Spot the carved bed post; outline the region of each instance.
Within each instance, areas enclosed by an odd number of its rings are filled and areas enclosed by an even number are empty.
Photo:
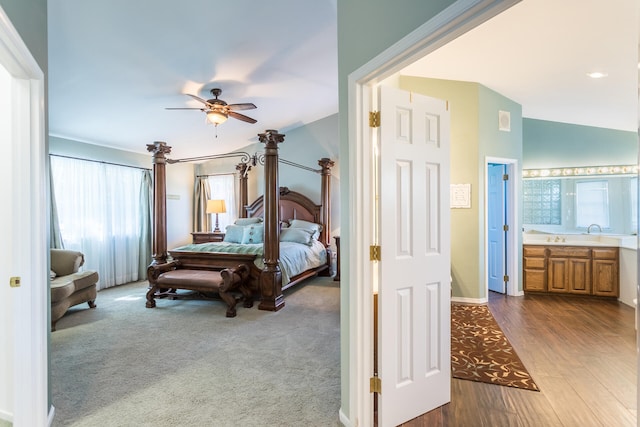
[[[282,291],[282,276],[279,265],[279,189],[278,166],[278,143],[284,142],[284,135],[279,133],[275,130],[267,130],[263,134],[258,134],[260,142],[265,143],[265,156],[264,169],[265,173],[264,208],[264,267],[260,275],[261,301],[258,308],[262,310],[276,311],[284,307],[285,303]]]
[[[147,144],[147,150],[153,153],[152,161],[153,167],[153,202],[154,206],[153,211],[152,250],[152,261],[151,265],[166,263],[168,255],[167,247],[166,208],[166,159],[165,154],[171,153],[171,147],[164,142],[157,141],[152,144]]]
[[[250,165],[246,163],[240,163],[236,165],[236,169],[239,173],[240,178],[239,185],[239,218],[247,218],[246,206],[248,205],[248,173],[251,169]]]
[[[321,241],[326,247],[330,247],[331,221],[330,215],[331,209],[331,168],[336,163],[328,158],[323,158],[318,161],[318,163],[321,167],[321,177],[322,175],[321,190],[322,218],[323,230],[321,234]]]

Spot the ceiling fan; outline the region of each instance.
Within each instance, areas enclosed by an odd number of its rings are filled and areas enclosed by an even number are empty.
[[[214,98],[207,100],[191,94],[186,94],[205,105],[202,107],[167,107],[168,110],[200,110],[206,113],[207,120],[216,126],[225,122],[230,117],[253,124],[257,122],[255,119],[236,112],[236,110],[248,110],[258,108],[252,103],[244,103],[230,104],[219,98],[222,92],[220,88],[213,88],[210,92]]]

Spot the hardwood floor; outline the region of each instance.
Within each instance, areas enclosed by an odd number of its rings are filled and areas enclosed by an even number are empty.
[[[616,301],[578,297],[537,295],[526,295],[522,297],[508,297],[490,292],[489,306],[494,316],[541,390],[536,392],[463,380],[452,379],[452,394],[451,403],[402,425],[403,427],[466,426],[509,426],[581,426],[637,426],[636,388],[637,380],[636,341],[634,309]]]

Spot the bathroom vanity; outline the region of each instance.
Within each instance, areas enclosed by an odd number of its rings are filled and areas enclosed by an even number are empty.
[[[524,292],[543,292],[602,296],[619,298],[619,247],[611,247],[569,246],[551,245],[524,245],[523,249],[524,283]]]
[[[584,295],[619,298],[621,291],[621,282],[632,281],[635,285],[635,278],[621,278],[621,252],[628,247],[636,247],[636,236],[595,234],[535,234],[523,233],[523,286],[525,292]]]

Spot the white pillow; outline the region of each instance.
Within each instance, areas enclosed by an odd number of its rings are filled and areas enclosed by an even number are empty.
[[[289,221],[290,228],[297,228],[309,230],[313,235],[313,239],[318,239],[323,228],[321,224],[319,224],[303,220],[297,219],[293,219]]]
[[[302,228],[289,228],[281,230],[280,235],[280,242],[293,242],[303,244],[310,246],[312,245],[313,237],[313,231]]]

